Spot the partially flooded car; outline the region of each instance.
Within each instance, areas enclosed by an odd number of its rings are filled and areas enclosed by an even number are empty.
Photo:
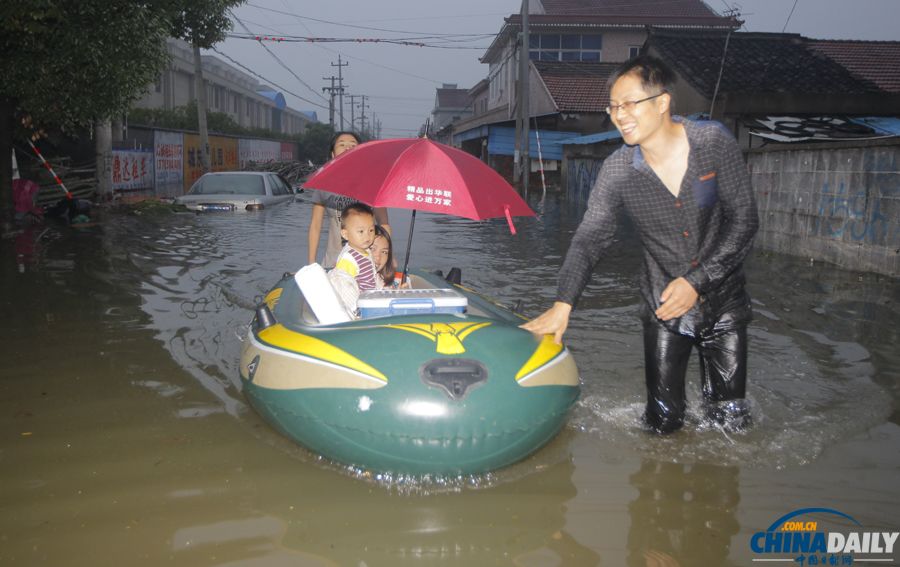
[[[187,194],[176,198],[174,202],[195,211],[228,211],[257,210],[293,200],[295,191],[288,182],[276,173],[264,172],[211,172],[203,175],[196,181]]]

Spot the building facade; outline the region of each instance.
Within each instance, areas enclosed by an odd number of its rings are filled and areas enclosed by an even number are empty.
[[[308,125],[317,121],[314,113],[299,111],[288,107],[283,94],[265,85],[260,84],[256,79],[215,56],[205,55],[201,57],[209,110],[226,114],[242,127],[266,129],[287,134],[301,134]],[[171,62],[144,96],[135,103],[135,107],[171,110],[195,100],[195,88],[194,61],[192,47],[184,41],[172,38],[166,41]]]

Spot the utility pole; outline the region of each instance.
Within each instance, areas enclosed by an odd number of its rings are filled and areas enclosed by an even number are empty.
[[[333,76],[329,77],[323,77],[323,80],[331,80],[331,86],[322,88],[323,92],[329,92],[330,96],[329,101],[329,122],[333,130],[335,125],[334,117],[335,111],[335,95],[339,89],[335,85],[336,78],[338,77]]]
[[[348,66],[350,62],[342,62],[340,54],[339,59],[337,64],[331,62],[331,66],[338,67],[339,101],[340,107],[339,115],[340,119],[340,128],[337,130],[343,130],[345,126],[343,110],[343,99],[344,87],[342,75],[342,68]]]
[[[369,97],[366,95],[360,95],[362,100],[360,104],[361,110],[361,124],[360,129],[361,133],[366,133],[366,109],[368,106],[365,100]]]
[[[522,37],[520,61],[520,89],[521,93],[520,102],[520,111],[522,115],[522,132],[521,151],[522,183],[525,198],[527,199],[530,173],[530,112],[529,81],[530,64],[529,47],[530,40],[529,35],[528,0],[522,0]]]
[[[355,130],[356,126],[355,125],[355,99],[361,95],[347,95],[350,99],[351,120],[350,122],[351,126],[351,130]]]

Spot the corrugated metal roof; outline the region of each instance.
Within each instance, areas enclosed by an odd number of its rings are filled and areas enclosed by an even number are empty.
[[[900,118],[892,117],[864,117],[860,118],[851,118],[850,121],[867,126],[883,134],[896,136],[900,136]]]
[[[566,139],[563,143],[563,145],[584,145],[617,139],[621,139],[621,135],[618,130],[614,130],[598,133]]]
[[[267,98],[273,101],[278,109],[284,109],[286,106],[286,101],[284,96],[281,92],[265,90],[258,90],[256,93]]]
[[[540,157],[546,160],[562,160],[562,141],[579,136],[578,132],[568,132],[540,130]],[[515,128],[491,126],[488,141],[488,154],[513,156],[515,148]],[[538,158],[538,138],[535,130],[530,130],[529,154],[531,158]]]

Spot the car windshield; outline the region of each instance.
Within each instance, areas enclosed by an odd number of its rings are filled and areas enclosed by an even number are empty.
[[[248,195],[265,195],[265,188],[262,176],[252,175],[209,175],[201,178],[194,186],[191,190],[189,194],[198,195],[219,195],[223,194]]]

